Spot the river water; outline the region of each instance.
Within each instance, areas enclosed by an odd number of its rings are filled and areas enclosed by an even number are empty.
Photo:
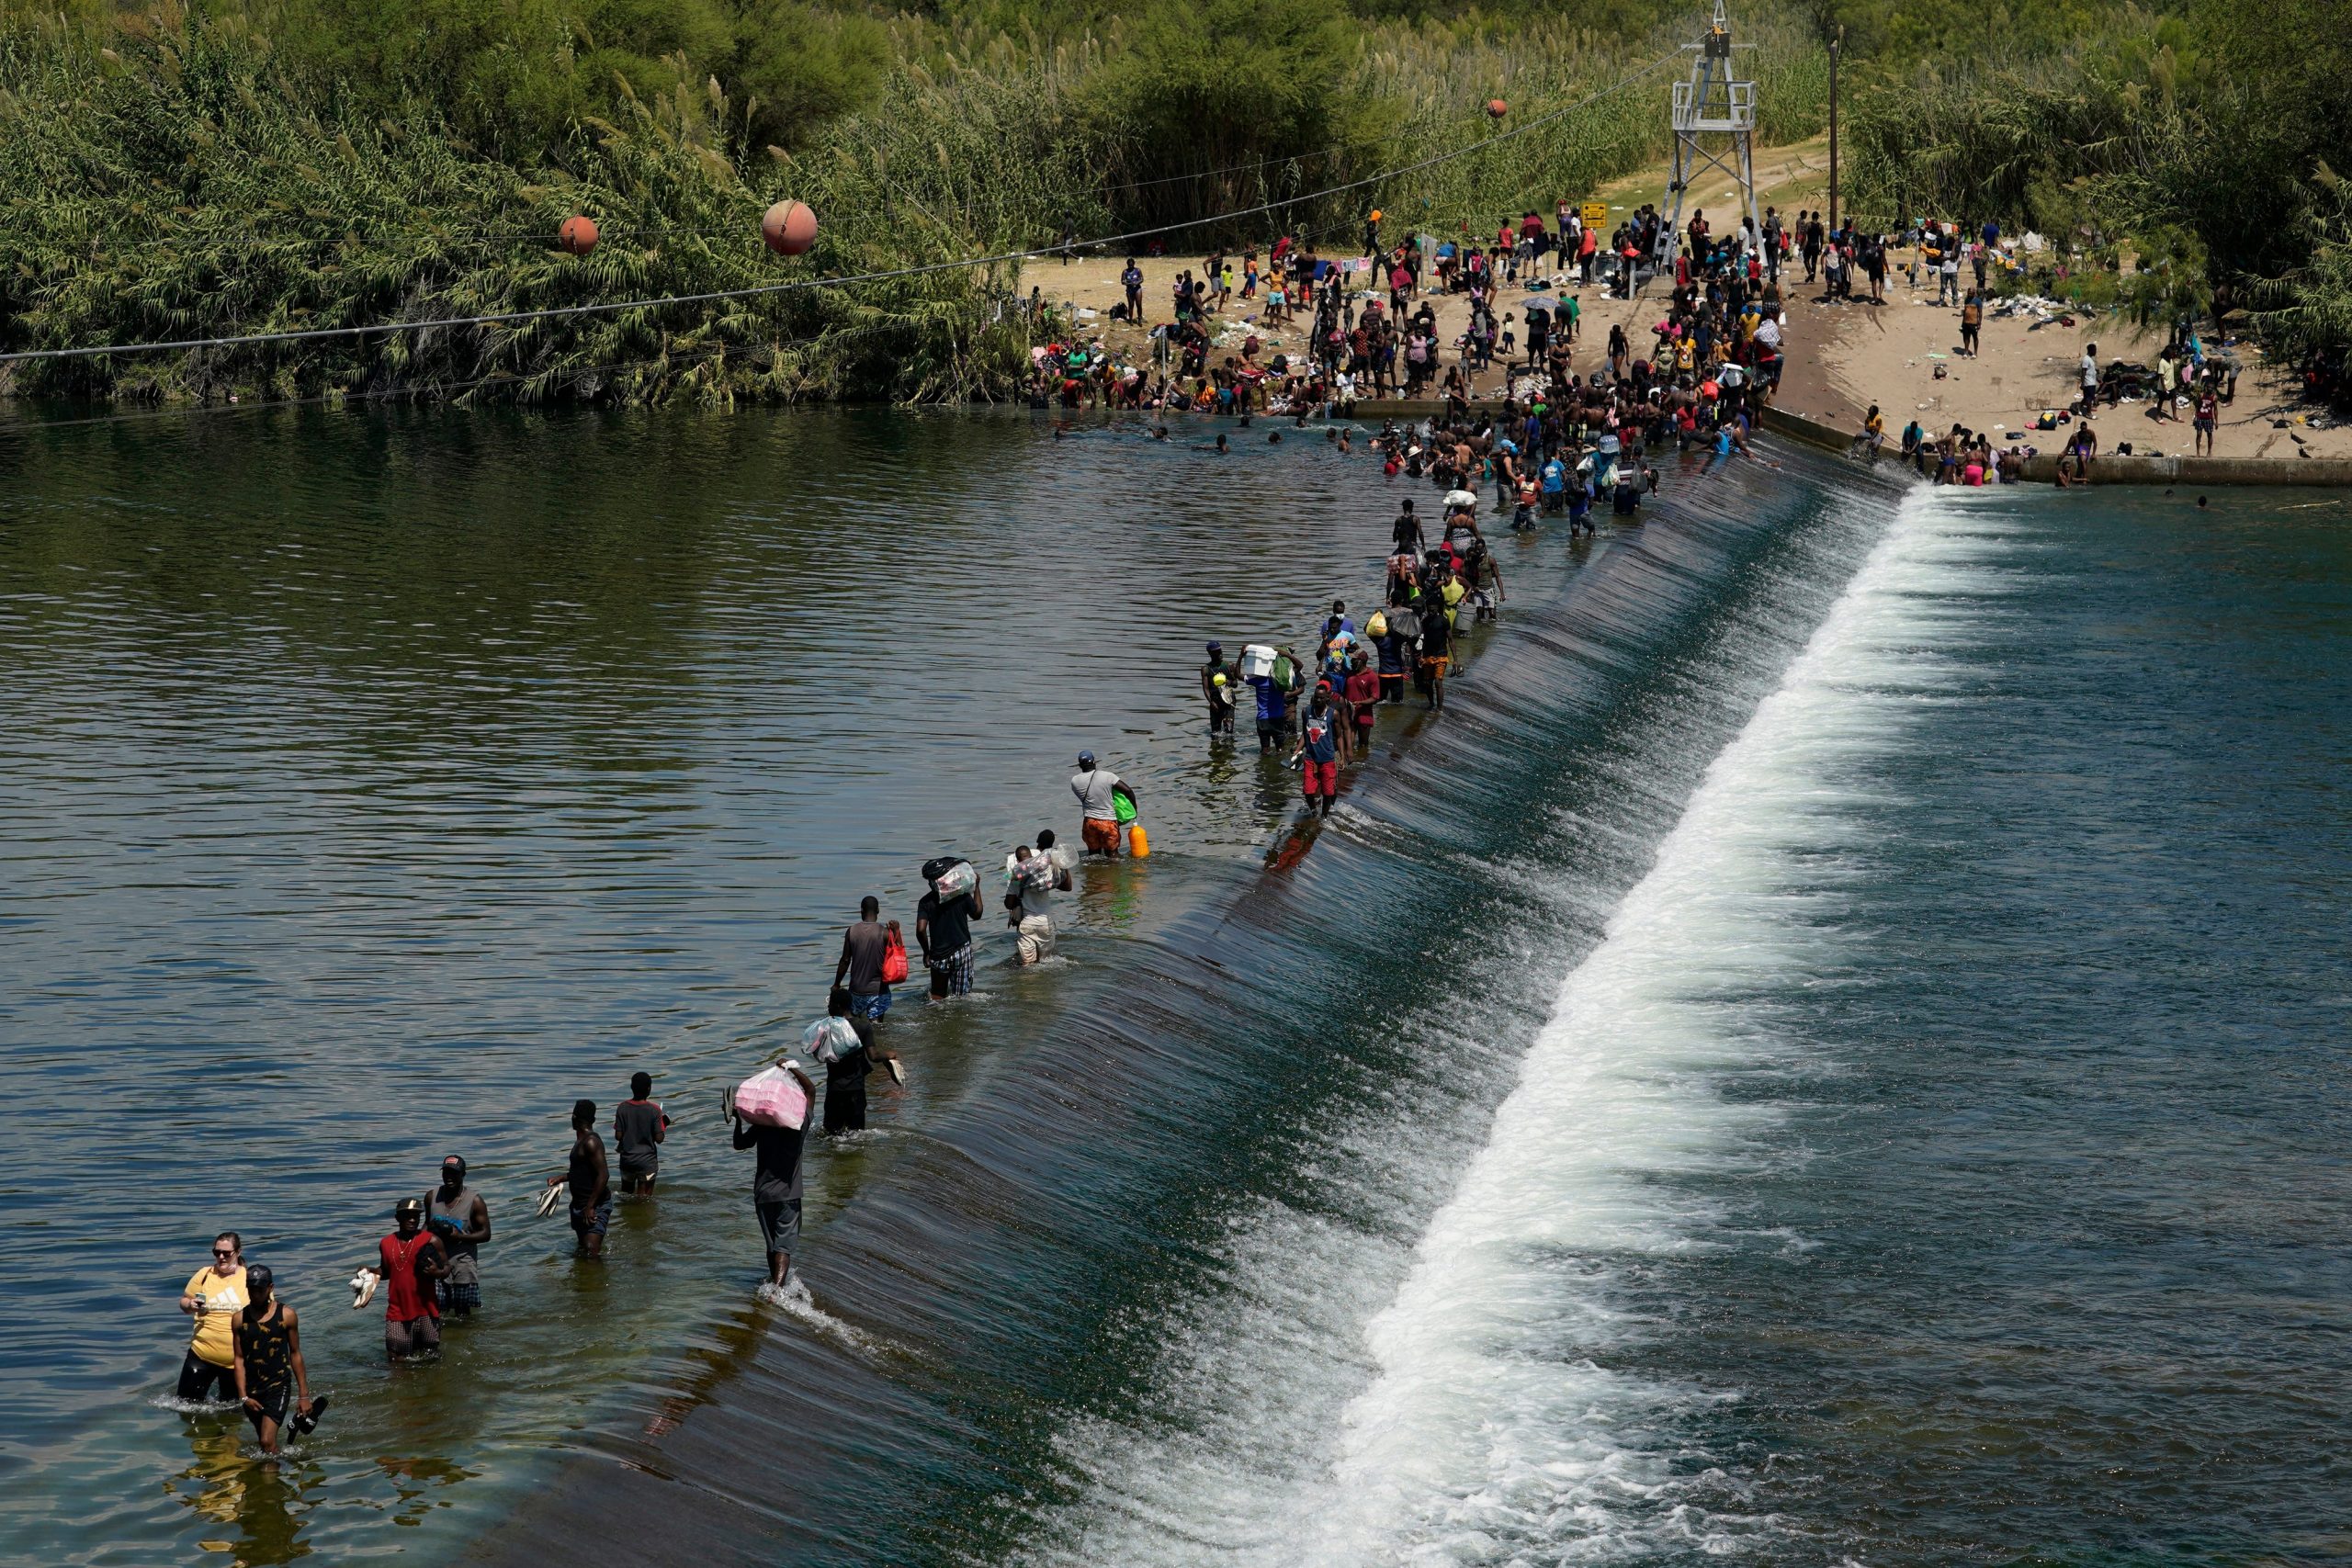
[[[1305,637],[1331,595],[1369,601],[1396,491],[1309,431],[1216,454],[1127,426],[1058,439],[1026,416],[314,414],[137,419],[0,434],[0,790],[11,872],[0,898],[9,1342],[0,1346],[0,1527],[14,1559],[84,1562],[349,1559],[1244,1564],[2318,1561],[2352,1552],[2341,1409],[2352,1384],[2342,714],[2352,693],[2352,506],[2302,496],[1900,492],[1820,460],[1670,469],[1659,516],[1572,551],[1555,526],[1501,549],[1512,599],[1434,721],[1396,709],[1331,823],[1299,833],[1291,774],[1204,732],[1190,676],[1204,637]],[[861,893],[910,919],[919,863],[949,848],[985,863],[1074,813],[1063,779],[1081,745],[1138,782],[1158,853],[1084,874],[1058,964],[1015,975],[991,918],[976,998],[933,1011],[908,996],[884,1028],[912,1076],[865,1137],[812,1152],[805,1299],[761,1303],[743,1160],[726,1147],[717,1094],[812,1015]],[[331,1422],[273,1471],[223,1417],[169,1407],[184,1329],[171,1299],[223,1226],[288,1286]],[[467,1154],[496,1214],[485,1310],[435,1366],[392,1369],[339,1284],[448,1149]],[[658,1200],[621,1206],[602,1267],[522,1208],[579,1095],[610,1103],[642,1065],[678,1117]]]

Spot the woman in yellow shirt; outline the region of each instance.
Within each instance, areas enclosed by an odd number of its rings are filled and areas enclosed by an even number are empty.
[[[191,1276],[179,1301],[180,1310],[195,1318],[194,1334],[177,1382],[176,1396],[184,1402],[209,1398],[235,1400],[233,1321],[249,1303],[240,1235],[234,1232],[222,1232],[212,1245],[212,1262]]]

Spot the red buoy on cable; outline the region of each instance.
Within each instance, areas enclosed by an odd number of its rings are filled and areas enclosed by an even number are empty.
[[[599,231],[594,220],[583,215],[576,215],[565,220],[560,227],[558,240],[560,249],[573,255],[585,256],[593,251],[598,242]]]
[[[762,223],[763,239],[771,249],[784,255],[800,255],[810,249],[818,234],[818,220],[812,209],[799,201],[785,200],[774,204],[764,214]]]
[[[1508,106],[1504,99],[1498,97],[1489,100],[1487,108],[1488,113],[1493,118],[1500,119],[1506,115]]]

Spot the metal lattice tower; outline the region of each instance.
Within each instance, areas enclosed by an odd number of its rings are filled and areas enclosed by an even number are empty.
[[[1694,54],[1690,79],[1672,85],[1672,121],[1675,141],[1673,173],[1659,210],[1668,215],[1658,240],[1658,265],[1669,266],[1683,236],[1684,207],[1689,186],[1706,169],[1718,170],[1734,180],[1742,211],[1762,230],[1752,170],[1752,148],[1756,113],[1756,83],[1732,79],[1732,39],[1724,0],[1714,0],[1712,25],[1699,42],[1684,47]]]

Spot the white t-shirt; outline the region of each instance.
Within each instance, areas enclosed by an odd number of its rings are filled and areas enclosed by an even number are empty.
[[[1023,917],[1049,917],[1055,884],[1070,870],[1074,863],[1069,852],[1056,847],[1032,854],[1032,863],[1043,859],[1048,867],[1049,875],[1037,884],[1024,886],[1022,897]]]
[[[2080,362],[2080,381],[2084,387],[2096,387],[2099,378],[2098,366],[2094,355],[2086,352]]]

